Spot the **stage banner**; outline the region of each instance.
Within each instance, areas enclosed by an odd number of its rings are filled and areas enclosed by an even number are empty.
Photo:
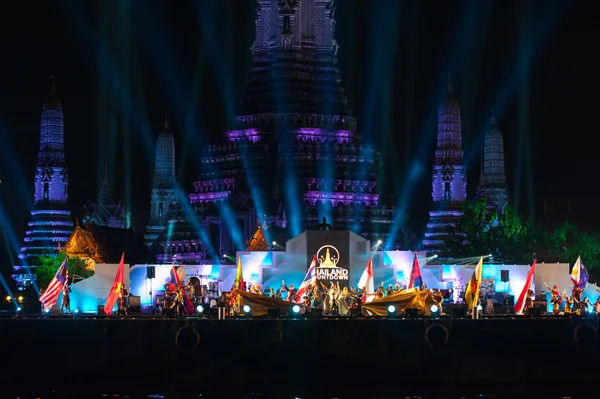
[[[307,231],[307,259],[312,259],[316,253],[317,259],[317,266],[316,271],[317,281],[327,286],[332,282],[337,283],[342,287],[349,287],[349,266],[350,262],[349,239],[349,231]]]

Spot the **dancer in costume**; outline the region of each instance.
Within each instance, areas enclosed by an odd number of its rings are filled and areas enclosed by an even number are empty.
[[[558,285],[554,285],[552,289],[548,286],[546,282],[544,282],[545,287],[550,291],[551,295],[551,303],[553,307],[553,312],[554,316],[559,314],[559,309],[562,302],[562,297],[560,293]]]

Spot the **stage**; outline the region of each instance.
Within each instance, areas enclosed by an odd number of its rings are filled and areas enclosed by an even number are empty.
[[[52,316],[42,317],[22,315],[0,318],[1,350],[10,367],[4,368],[4,377],[16,387],[34,380],[41,384],[56,384],[56,379],[67,378],[76,386],[91,387],[103,382],[102,387],[138,387],[146,389],[175,386],[188,388],[227,389],[250,387],[290,392],[290,386],[302,394],[315,384],[331,391],[346,389],[361,380],[360,389],[381,387],[390,384],[407,387],[457,386],[498,386],[505,390],[527,385],[557,387],[558,382],[570,388],[592,386],[597,379],[598,318],[548,317],[537,318],[501,316],[476,320],[452,317],[411,319],[321,318],[302,320],[239,319],[211,320],[196,317],[170,318],[145,316],[137,317]],[[56,359],[56,367],[37,368],[44,359]]]

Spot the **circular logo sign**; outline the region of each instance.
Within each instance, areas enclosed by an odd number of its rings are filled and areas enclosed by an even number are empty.
[[[317,260],[319,264],[319,267],[337,267],[337,263],[339,262],[340,256],[339,251],[334,246],[330,245],[323,245],[317,252]]]

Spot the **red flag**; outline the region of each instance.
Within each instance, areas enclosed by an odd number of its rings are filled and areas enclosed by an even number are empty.
[[[185,313],[189,315],[194,313],[194,308],[193,304],[188,296],[186,291],[183,289],[183,285],[181,283],[179,276],[175,267],[174,262],[172,265],[172,272],[175,277],[176,284],[177,288],[182,290],[184,305],[184,309]]]
[[[521,314],[525,305],[527,295],[532,283],[535,271],[536,263],[535,259],[526,278],[525,283],[517,302],[514,307],[514,309],[517,314]]]
[[[124,253],[123,253],[113,284],[107,298],[104,308],[105,314],[112,315],[114,306],[118,299],[121,292],[123,286],[124,276]]]
[[[408,288],[411,289],[409,288],[421,287],[423,283],[421,275],[420,270],[417,254],[415,251],[413,262],[413,264],[410,276]]]
[[[358,286],[359,289],[363,289],[364,298],[363,302],[366,303],[371,302],[375,298],[374,285],[373,273],[372,260],[372,255],[368,261],[364,271],[359,281]]]

